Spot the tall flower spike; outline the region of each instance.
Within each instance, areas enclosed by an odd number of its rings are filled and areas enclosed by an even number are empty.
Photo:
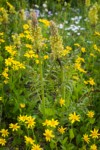
[[[85,3],[86,7],[89,7],[91,2],[90,1],[92,0],[85,0]]]
[[[97,3],[95,3],[90,9],[88,15],[91,25],[95,26],[97,24],[98,20],[98,12]]]
[[[63,52],[64,48],[62,43],[63,41],[62,42],[62,37],[59,35],[58,30],[56,24],[52,21],[50,21],[50,27],[51,31],[50,42],[52,53],[53,58],[56,59],[61,58],[63,56]]]
[[[35,12],[36,11],[32,10],[31,9],[30,16],[32,20],[32,23],[33,27],[37,27],[38,23],[37,17]]]

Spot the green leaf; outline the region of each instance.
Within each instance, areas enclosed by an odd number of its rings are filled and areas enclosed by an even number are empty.
[[[71,141],[74,137],[74,133],[73,129],[71,129],[69,130],[69,134]]]

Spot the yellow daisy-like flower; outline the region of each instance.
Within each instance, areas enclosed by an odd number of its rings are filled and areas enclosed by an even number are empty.
[[[13,124],[12,122],[9,126],[10,129],[11,127],[12,131],[17,131],[20,127],[18,124],[18,123]]]
[[[42,123],[44,127],[45,126],[49,126],[50,122],[50,120],[46,119],[44,123]]]
[[[65,100],[61,98],[59,101],[59,103],[61,107],[65,105]]]
[[[18,118],[18,121],[23,122],[25,122],[27,119],[27,115],[22,115],[24,116],[20,115]]]
[[[69,114],[69,120],[70,120],[72,124],[76,121],[80,121],[80,116],[75,114],[77,113],[75,111],[73,114]]]
[[[94,139],[98,138],[100,134],[98,133],[98,129],[93,128],[95,129],[90,131],[91,133],[91,135],[90,136]]]
[[[48,55],[44,55],[44,58],[45,60],[49,58],[49,56]]]
[[[90,146],[90,150],[97,150],[97,146],[94,144]]]
[[[28,24],[24,24],[23,27],[24,31],[25,30],[29,29],[29,25]]]
[[[62,134],[64,134],[66,129],[67,128],[63,128],[62,126],[58,128],[58,131]]]
[[[2,137],[4,137],[8,136],[9,132],[8,133],[8,129],[1,129],[0,132],[2,135]]]
[[[30,137],[26,136],[24,136],[26,145],[30,145],[29,144],[33,145],[34,144],[34,140]]]
[[[44,135],[43,133],[44,137],[45,135],[46,141],[50,141],[51,139],[55,137],[52,132],[52,130],[46,129]]]
[[[33,145],[31,150],[44,150],[39,146],[41,145],[35,144]]]
[[[81,49],[81,50],[83,53],[87,51],[86,50],[83,46]]]
[[[35,121],[34,120],[36,119],[31,116],[30,116],[28,117],[27,118],[27,119],[25,123],[26,123],[28,128],[33,128],[35,125]]]
[[[88,135],[86,134],[83,135],[83,140],[87,143],[91,142],[90,141],[90,139]]]
[[[93,112],[95,111],[89,111],[88,110],[87,115],[89,118],[93,118],[95,113]]]
[[[5,146],[6,142],[6,140],[2,138],[0,138],[0,145]]]

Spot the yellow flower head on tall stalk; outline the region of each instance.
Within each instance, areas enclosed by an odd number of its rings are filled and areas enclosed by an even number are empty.
[[[51,139],[55,137],[52,131],[53,130],[46,129],[44,134],[43,134],[45,137],[47,142],[48,140],[50,142]]]
[[[96,3],[90,8],[88,15],[91,25],[95,26],[97,24],[98,20],[98,9]]]
[[[6,142],[6,140],[2,138],[0,138],[0,145],[5,146]]]
[[[34,143],[31,150],[44,150],[39,146],[41,145],[35,144]]]
[[[90,141],[90,139],[88,135],[86,134],[83,135],[83,140],[88,144]]]
[[[89,118],[93,118],[95,113],[93,112],[95,111],[89,111],[88,110],[87,115]]]
[[[1,129],[0,132],[2,135],[2,137],[7,137],[9,133],[8,130],[9,129]]]
[[[79,122],[80,120],[80,116],[75,114],[77,113],[75,111],[73,114],[69,114],[69,119],[72,124],[77,121]]]
[[[97,146],[94,144],[90,146],[90,150],[97,150]]]
[[[34,50],[37,52],[39,52],[42,48],[43,50],[43,38],[40,26],[39,27],[37,17],[35,11],[32,11],[30,14],[32,20],[31,24],[32,22],[32,35],[34,40],[33,45]]]
[[[90,136],[94,139],[98,139],[100,135],[98,132],[99,130],[94,128],[94,130],[89,131],[91,132]]]
[[[87,8],[88,7],[90,6],[91,0],[85,0],[85,4]]]
[[[50,42],[52,53],[52,55],[54,59],[59,58],[60,58],[64,55],[63,52],[64,50],[62,38],[59,34],[58,31],[56,24],[52,21],[50,21],[50,32],[51,30]]]

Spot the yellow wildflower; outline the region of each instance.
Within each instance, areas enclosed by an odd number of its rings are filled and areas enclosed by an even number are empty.
[[[45,60],[49,58],[48,55],[44,55],[44,58]]]
[[[97,146],[94,144],[90,146],[90,150],[97,150]]]
[[[54,128],[59,124],[58,120],[55,120],[53,119],[49,121],[49,126],[54,127]]]
[[[88,135],[86,134],[83,135],[83,140],[87,143],[91,142],[90,141],[90,139]]]
[[[33,144],[32,149],[30,150],[42,150],[44,149],[40,148],[40,145],[36,144]]]
[[[75,111],[73,114],[69,114],[69,120],[70,120],[72,124],[76,121],[80,121],[80,116],[75,114],[77,113]]]
[[[88,81],[90,84],[90,85],[94,86],[92,85],[95,85],[94,79],[90,78]]]
[[[95,129],[90,131],[91,133],[91,135],[90,136],[94,139],[98,138],[98,137],[100,134],[98,133],[98,129],[93,128]]]
[[[64,134],[66,129],[67,128],[63,128],[62,126],[58,128],[58,131],[62,134]]]
[[[28,116],[25,123],[27,124],[27,128],[33,128],[35,125],[35,121],[34,120],[36,119],[31,116]]]
[[[49,126],[50,122],[51,121],[46,119],[44,123],[43,122],[43,126]]]
[[[6,140],[2,138],[0,138],[0,145],[5,146],[6,142]]]
[[[50,26],[50,22],[48,20],[44,19],[39,19],[39,22],[42,22],[45,26],[49,27],[47,26]]]
[[[94,116],[94,111],[89,111],[88,110],[87,115],[89,118],[93,118]]]
[[[34,144],[34,140],[30,137],[26,136],[24,136],[26,145],[30,144],[33,145]]]
[[[34,54],[33,50],[30,50],[23,55],[28,58],[33,58],[35,54]]]
[[[8,133],[8,129],[1,129],[0,132],[2,135],[2,137],[4,137],[8,136],[9,132]]]
[[[23,122],[25,122],[27,119],[27,115],[21,115],[18,117],[18,121]]]
[[[60,106],[63,107],[61,106],[65,105],[65,100],[61,98],[59,102]]]
[[[24,24],[23,27],[24,31],[25,30],[29,29],[29,25],[28,24]]]
[[[39,60],[37,60],[39,59],[35,60],[36,64],[39,64]]]
[[[44,137],[45,135],[46,141],[50,141],[51,139],[55,137],[52,132],[52,130],[46,129],[44,135],[43,133]]]
[[[92,53],[90,53],[90,56],[95,57],[97,57]]]
[[[18,123],[13,124],[12,122],[9,126],[10,129],[11,127],[12,131],[17,131],[20,127],[18,124]]]
[[[81,46],[77,43],[76,43],[73,45],[79,47]]]
[[[81,49],[81,50],[83,53],[87,51],[86,50],[83,46]]]

